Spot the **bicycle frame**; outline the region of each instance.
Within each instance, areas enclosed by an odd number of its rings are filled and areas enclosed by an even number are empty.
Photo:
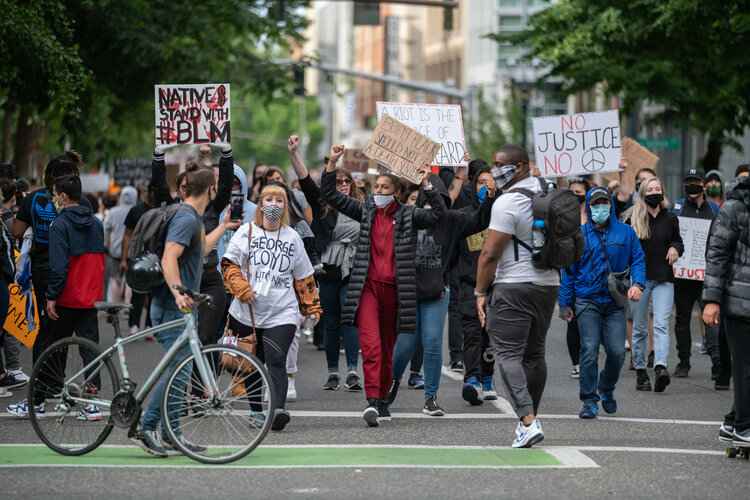
[[[202,344],[197,333],[193,314],[189,313],[181,318],[144,330],[126,338],[116,337],[114,344],[104,351],[91,362],[66,380],[64,387],[72,380],[90,370],[104,359],[112,356],[116,350],[118,357],[121,379],[130,379],[125,355],[124,346],[142,339],[147,336],[184,326],[184,330],[148,376],[145,382],[135,393],[135,398],[139,405],[144,401],[170,363],[177,356],[177,352],[187,344],[192,352],[202,382],[209,392],[208,396],[212,397],[220,392],[217,385],[216,380],[201,353]],[[84,404],[95,404],[102,407],[109,408],[112,402],[95,399],[86,399],[70,396],[70,400]]]

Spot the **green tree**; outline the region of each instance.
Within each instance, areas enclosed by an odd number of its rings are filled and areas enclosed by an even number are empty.
[[[289,156],[287,146],[287,138],[294,134],[301,134],[301,122],[302,114],[300,97],[289,99],[279,98],[264,104],[254,93],[249,93],[233,106],[233,149],[238,162],[250,162],[241,164],[246,169],[258,162],[287,168],[289,164]],[[308,139],[306,161],[308,166],[312,168],[319,165],[322,159],[316,157],[315,153],[324,137],[325,130],[320,118],[320,110],[316,99],[308,96],[304,101],[304,113]]]
[[[509,97],[504,104],[505,115],[500,112],[496,103],[486,97],[481,88],[476,95],[477,112],[469,124],[468,145],[472,158],[483,159],[490,163],[495,152],[508,143],[521,143],[524,130],[524,117],[520,106],[513,97]]]
[[[537,59],[550,68],[549,75],[564,77],[567,92],[583,91],[603,81],[609,94],[623,96],[626,109],[645,101],[662,104],[678,123],[704,132],[709,138],[707,152],[702,162],[705,169],[717,168],[723,145],[737,145],[731,136],[742,134],[750,124],[750,59],[745,52],[750,43],[750,12],[746,1],[736,0],[561,0],[531,18],[527,31],[512,35],[494,35],[497,41],[527,47],[529,59]]]
[[[307,0],[208,0],[185,3],[162,0],[0,0],[3,35],[0,45],[0,96],[4,101],[3,156],[9,156],[9,135],[16,134],[14,151],[17,164],[23,165],[40,140],[45,138],[48,148],[58,150],[65,144],[71,144],[91,160],[121,155],[133,148],[132,142],[148,137],[153,124],[153,84],[230,81],[234,93],[247,89],[265,99],[290,88],[289,69],[271,63],[271,57],[300,38],[306,23],[301,7],[308,5]]]

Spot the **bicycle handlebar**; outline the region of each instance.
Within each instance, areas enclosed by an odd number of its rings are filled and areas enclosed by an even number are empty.
[[[208,307],[213,308],[213,300],[211,296],[207,294],[203,294],[195,292],[181,285],[173,285],[173,288],[178,291],[178,292],[191,298],[197,305],[205,303]]]

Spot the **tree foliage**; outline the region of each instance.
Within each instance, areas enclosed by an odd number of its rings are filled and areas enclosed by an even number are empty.
[[[484,95],[481,89],[477,94],[477,110],[476,117],[472,118],[468,128],[468,136],[469,150],[472,158],[481,159],[491,163],[494,153],[508,143],[520,144],[525,129],[523,112],[520,105],[510,97],[504,104],[505,116],[498,111],[498,106]]]
[[[510,42],[528,48],[528,58],[537,59],[550,68],[549,75],[564,77],[567,91],[573,92],[592,88],[596,83],[605,82],[608,92],[624,96],[626,108],[642,100],[661,104],[683,124],[707,133],[711,139],[710,148],[727,141],[732,134],[741,134],[750,123],[750,59],[745,52],[750,43],[750,4],[741,0],[561,0],[549,8],[532,17],[527,30],[511,36],[495,35],[497,41]],[[719,163],[718,156],[708,161]]]
[[[46,123],[50,141],[60,146],[66,141],[91,158],[118,155],[134,147],[130,142],[148,137],[147,131],[153,127],[153,85],[159,83],[231,82],[234,96],[250,89],[262,102],[290,88],[289,69],[272,63],[271,57],[285,52],[291,42],[299,40],[306,23],[301,7],[308,5],[308,0],[203,0],[199,2],[178,2],[163,0],[0,0],[2,36],[0,40],[0,96],[22,108],[33,110],[33,115]]]

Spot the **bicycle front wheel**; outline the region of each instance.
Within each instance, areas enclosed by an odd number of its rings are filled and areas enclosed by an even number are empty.
[[[229,346],[213,345],[202,347],[201,352],[211,377],[215,379],[218,392],[212,395],[209,388],[210,382],[193,373],[194,358],[192,354],[179,363],[169,376],[162,404],[162,414],[170,443],[182,453],[199,462],[210,464],[222,464],[236,461],[253,451],[264,439],[272,424],[272,403],[274,396],[270,391],[269,376],[263,364],[253,355]]]
[[[112,399],[119,389],[119,382],[110,356],[95,363],[91,362],[101,354],[99,346],[90,340],[78,337],[69,337],[56,342],[43,352],[34,367],[28,384],[28,400],[30,421],[38,437],[51,449],[63,455],[82,455],[95,449],[109,436],[113,426],[109,417],[109,410]]]

